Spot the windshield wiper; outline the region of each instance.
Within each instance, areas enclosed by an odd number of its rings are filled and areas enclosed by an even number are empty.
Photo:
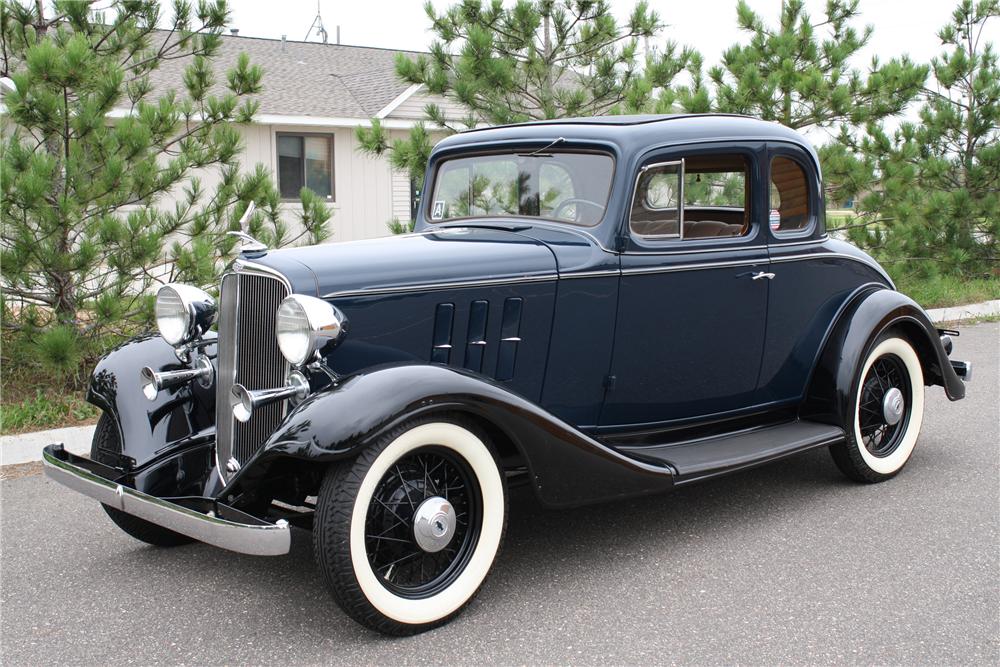
[[[521,153],[515,154],[519,157],[552,157],[552,153],[545,153],[554,146],[566,141],[565,137],[558,137],[549,144],[530,153]]]

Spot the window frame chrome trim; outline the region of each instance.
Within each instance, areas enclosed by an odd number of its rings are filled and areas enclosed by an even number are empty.
[[[684,189],[685,161],[683,157],[678,160],[673,160],[657,162],[641,166],[636,175],[629,206],[627,211],[629,232],[631,236],[644,240],[676,239],[683,240],[684,214]],[[648,171],[655,168],[676,165],[680,166],[678,173],[679,180],[678,215],[678,234],[661,234],[645,235],[636,233],[632,227],[632,213],[635,203],[641,177]],[[666,211],[670,208],[649,209]]]

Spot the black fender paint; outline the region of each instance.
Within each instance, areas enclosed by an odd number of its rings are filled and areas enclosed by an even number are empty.
[[[952,367],[936,329],[920,306],[907,296],[894,290],[874,288],[857,294],[852,302],[843,310],[828,339],[813,374],[808,394],[802,410],[803,416],[833,424],[842,425],[851,408],[856,381],[856,372],[878,335],[890,328],[899,328],[905,334],[920,358],[926,385],[942,385],[948,398],[953,401],[962,399],[965,394],[965,386]]]
[[[242,489],[251,491],[266,479],[271,462],[291,458],[323,464],[351,458],[377,437],[407,419],[434,412],[461,413],[485,420],[508,436],[525,461],[533,485],[541,502],[549,507],[567,507],[668,490],[673,486],[671,469],[634,460],[602,444],[497,383],[472,373],[440,365],[396,364],[373,368],[343,379],[340,383],[309,397],[291,413],[255,456],[247,462],[223,492],[238,495]]]
[[[156,459],[204,442],[206,438],[214,438],[214,388],[202,388],[195,382],[164,390],[152,402],[145,397],[141,389],[139,371],[146,365],[158,372],[190,368],[177,358],[173,348],[158,335],[145,335],[130,340],[114,349],[99,362],[92,375],[86,399],[112,416],[118,426],[123,452],[101,452],[101,462],[128,472],[140,469]],[[196,353],[215,358],[215,345],[211,344]],[[215,337],[215,332],[209,332],[205,337]]]

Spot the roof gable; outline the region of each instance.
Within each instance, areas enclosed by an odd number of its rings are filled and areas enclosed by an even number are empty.
[[[225,91],[225,73],[235,66],[240,53],[246,52],[252,63],[264,69],[261,93],[255,97],[260,103],[260,114],[342,117],[365,119],[372,117],[407,90],[410,86],[396,77],[394,64],[397,53],[417,54],[386,49],[307,42],[298,42],[224,35],[217,57],[213,61],[216,77],[212,93],[221,94]],[[150,76],[156,94],[166,90],[182,88],[183,69],[191,62],[188,58],[165,61],[162,66]]]

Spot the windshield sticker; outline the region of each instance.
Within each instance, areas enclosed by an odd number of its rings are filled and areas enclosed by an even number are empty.
[[[770,228],[773,232],[779,230],[781,222],[781,218],[779,210],[775,209],[771,209],[769,219]]]
[[[431,216],[432,220],[442,220],[444,217],[444,212],[445,200],[436,200],[434,203]]]

